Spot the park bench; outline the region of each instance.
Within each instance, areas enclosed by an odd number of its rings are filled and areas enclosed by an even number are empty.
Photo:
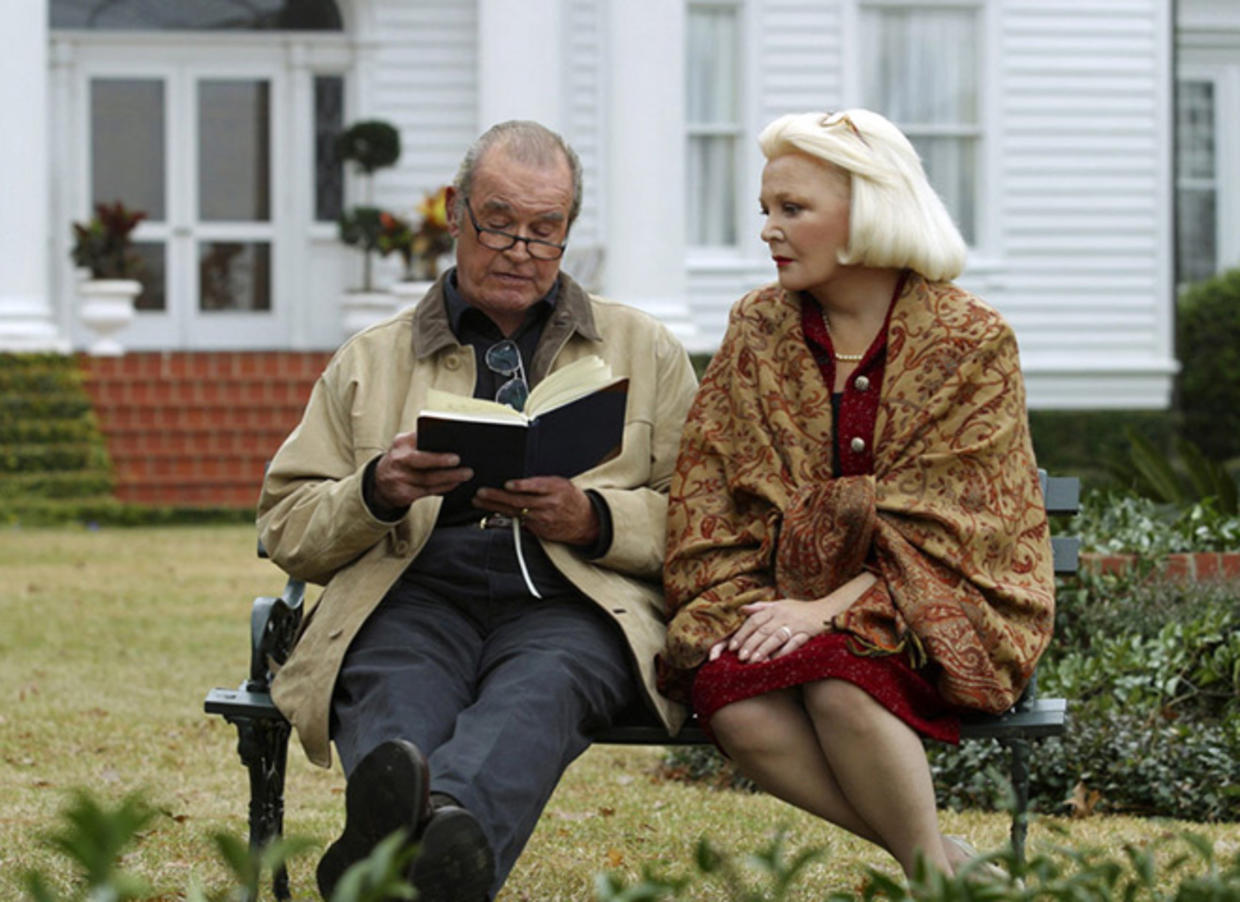
[[[257,597],[252,606],[250,629],[251,658],[249,676],[237,689],[210,689],[205,700],[206,713],[222,716],[238,730],[238,753],[249,774],[249,847],[259,849],[283,833],[284,787],[290,725],[273,704],[269,690],[274,667],[285,662],[297,638],[302,616],[305,584],[290,577],[280,597]],[[999,740],[1009,751],[1014,803],[1011,840],[1016,857],[1023,858],[1027,823],[1030,741],[1063,733],[1066,728],[1067,699],[1038,697],[1036,675],[1017,704],[1003,715],[970,715],[962,724],[962,741],[986,738]],[[595,743],[670,746],[710,745],[703,728],[691,720],[676,736],[670,736],[644,708],[635,710],[595,737]],[[1041,478],[1047,511],[1050,516],[1075,514],[1079,506],[1079,480],[1073,477],[1047,477],[1043,471]],[[1077,572],[1079,540],[1072,537],[1055,537],[1052,541],[1055,574],[1068,576]],[[273,877],[273,891],[278,899],[289,899],[287,873],[281,868]]]

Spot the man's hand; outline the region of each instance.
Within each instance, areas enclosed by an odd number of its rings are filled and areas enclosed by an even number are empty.
[[[520,517],[524,526],[537,536],[547,540],[582,546],[592,545],[598,539],[600,526],[592,504],[584,492],[565,478],[547,476],[508,481],[504,490],[483,487],[474,495],[473,504],[479,508],[513,517]]]
[[[469,468],[459,466],[459,458],[457,454],[424,452],[417,449],[415,432],[397,434],[389,448],[376,465],[374,476],[376,501],[390,508],[404,508],[423,497],[436,494],[444,494],[472,477],[474,472]]]

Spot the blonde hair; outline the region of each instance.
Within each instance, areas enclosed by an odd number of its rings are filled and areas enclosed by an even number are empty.
[[[840,264],[912,269],[931,281],[949,281],[960,274],[966,261],[966,245],[949,213],[929,183],[915,149],[904,134],[884,116],[861,108],[829,114],[818,112],[785,115],[768,124],[757,140],[767,160],[789,153],[801,153],[844,170],[852,188],[849,245],[838,253]]]

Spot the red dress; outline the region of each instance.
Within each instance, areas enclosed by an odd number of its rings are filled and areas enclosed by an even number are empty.
[[[873,698],[923,736],[950,743],[959,741],[960,723],[958,710],[942,698],[933,680],[933,664],[914,669],[905,654],[857,655],[847,634],[830,632],[818,635],[789,655],[756,663],[744,663],[731,651],[700,666],[692,685],[692,704],[701,722],[708,725],[715,711],[727,704],[780,689],[828,678],[843,679],[867,691]],[[835,475],[865,475],[873,470],[873,437],[885,360],[887,327],[885,323],[835,404]],[[830,338],[819,306],[807,298],[802,305],[802,327],[827,385],[834,385],[834,359]],[[899,296],[903,279],[892,299]]]

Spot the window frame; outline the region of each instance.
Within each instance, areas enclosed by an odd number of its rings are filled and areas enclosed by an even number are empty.
[[[696,243],[692,239],[692,216],[686,217],[685,238],[687,256],[690,260],[703,261],[738,258],[746,246],[745,230],[749,220],[745,213],[748,208],[745,202],[749,182],[745,176],[753,159],[744,139],[750,126],[748,101],[753,55],[747,51],[745,38],[749,31],[749,16],[747,0],[687,0],[685,7],[686,74],[682,90],[688,89],[688,34],[690,14],[696,9],[728,10],[733,14],[737,39],[734,89],[735,103],[732,122],[697,122],[690,119],[687,101],[685,111],[685,142],[683,150],[685,157],[684,190],[689,191],[689,148],[693,138],[732,138],[734,148],[731,176],[733,195],[733,219],[735,234],[731,243],[709,244]]]
[[[977,53],[977,122],[971,125],[937,126],[924,123],[895,121],[896,125],[910,138],[933,137],[968,137],[974,140],[973,215],[974,233],[971,239],[965,235],[969,258],[968,269],[972,271],[998,269],[1001,252],[997,214],[1001,202],[995,176],[1001,169],[995,123],[1000,122],[997,61],[997,48],[1001,39],[1000,26],[994,3],[983,0],[853,0],[851,29],[854,48],[860,41],[866,15],[873,11],[893,10],[924,11],[953,10],[972,11],[976,17],[978,46]],[[858,52],[853,52],[846,63],[851,81],[845,96],[857,98],[856,104],[864,107],[867,88]]]

